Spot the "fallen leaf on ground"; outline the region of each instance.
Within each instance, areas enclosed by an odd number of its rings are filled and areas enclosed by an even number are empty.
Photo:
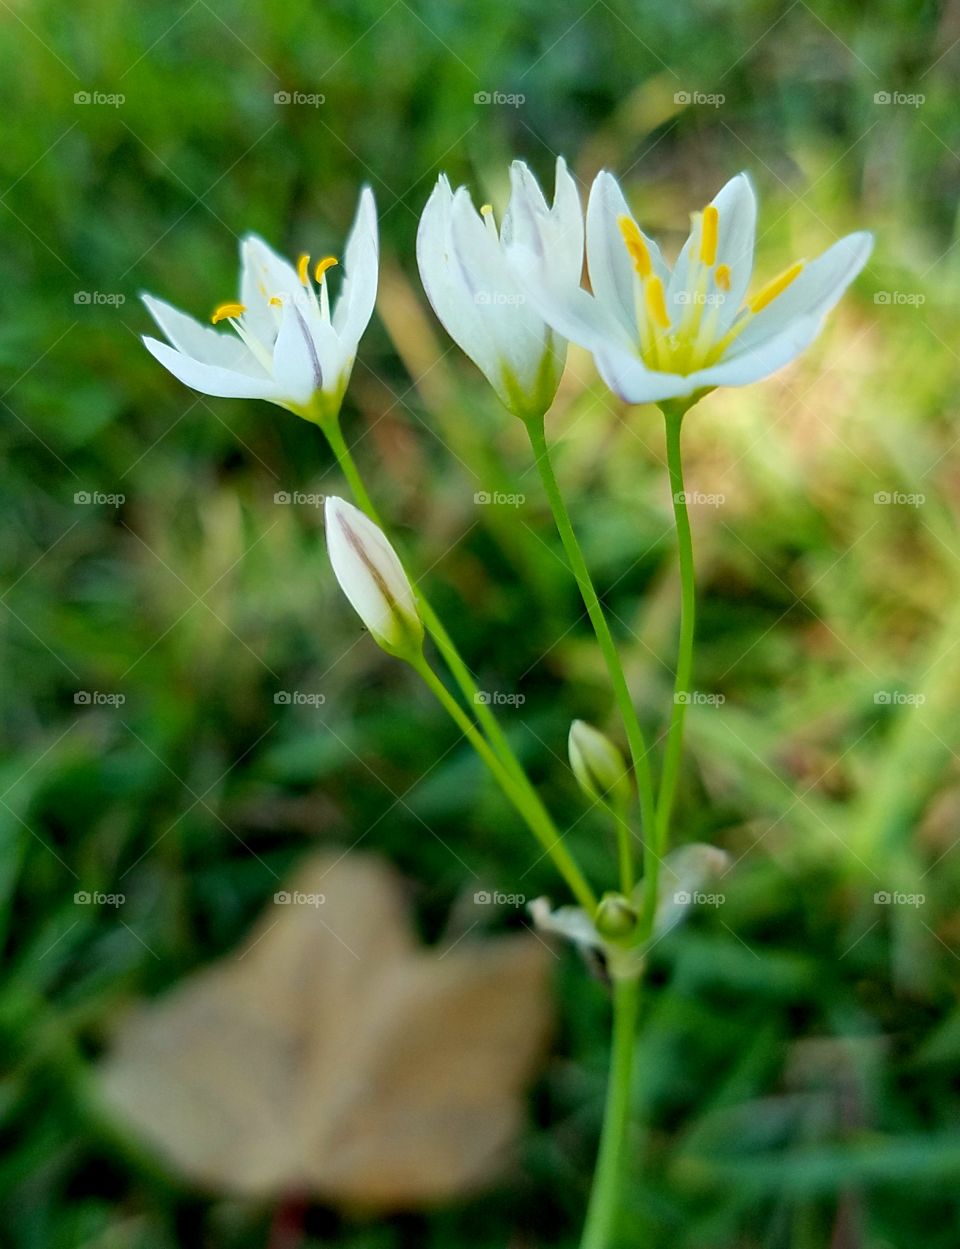
[[[110,1108],[193,1183],[259,1198],[305,1192],[334,1203],[386,1209],[412,1208],[475,1190],[495,1179],[508,1160],[523,1117],[522,1093],[544,1048],[549,1025],[548,954],[536,937],[522,934],[481,941],[467,936],[452,946],[422,947],[410,928],[402,882],[387,864],[368,856],[316,856],[277,899],[242,948],[142,1007],[122,1024],[100,1069],[100,1088]]]

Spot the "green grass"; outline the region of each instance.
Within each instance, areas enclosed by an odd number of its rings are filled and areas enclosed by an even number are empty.
[[[234,292],[236,235],[255,228],[282,250],[337,250],[365,179],[378,196],[386,269],[379,314],[364,339],[344,415],[349,442],[484,687],[524,695],[503,722],[598,885],[613,877],[614,849],[584,809],[562,757],[571,718],[615,724],[606,677],[556,541],[519,424],[501,412],[428,314],[412,259],[417,216],[441,167],[502,206],[507,160],[520,154],[545,176],[563,151],[585,185],[603,163],[623,174],[637,214],[675,249],[688,218],[733,171],[748,168],[761,196],[760,272],[767,275],[858,226],[876,230],[876,255],[816,346],[786,374],[748,390],[712,395],[686,421],[689,488],[725,497],[693,511],[701,610],[695,684],[726,701],[692,709],[678,804],[683,839],[713,839],[740,860],[718,912],[705,911],[658,946],[639,1053],[638,1134],[624,1244],[677,1249],[815,1249],[828,1244],[953,1249],[960,1223],[958,915],[960,591],[956,512],[960,145],[952,27],[938,5],[593,5],[149,5],[96,0],[74,11],[44,1],[1,7],[0,370],[5,510],[0,875],[6,970],[1,991],[4,1241],[20,1249],[265,1246],[273,1211],[187,1190],[119,1139],[90,1104],[87,1073],[121,1011],[234,946],[289,867],[315,846],[365,841],[411,877],[424,936],[436,937],[453,903],[482,882],[532,897],[558,888],[477,763],[412,677],[364,638],[328,573],[318,508],[274,504],[274,492],[342,489],[318,431],[270,406],[194,397],[156,365],[137,340],[150,326],[136,294],[146,288],[201,316]],[[576,352],[550,424],[560,475],[595,576],[611,610],[645,728],[658,737],[668,711],[678,595],[659,421],[653,410],[621,411]],[[606,997],[569,954],[558,970],[559,1036],[532,1099],[521,1164],[493,1195],[448,1210],[375,1222],[310,1211],[307,1242],[353,1249],[576,1244],[599,1127],[609,1038]],[[125,893],[121,911],[75,906],[78,889]],[[876,889],[925,893],[922,908],[875,906]],[[280,689],[324,693],[322,708],[276,705]],[[525,494],[519,508],[475,506],[477,490]],[[324,93],[322,106],[274,104],[278,90]],[[525,95],[520,107],[474,104],[478,90]],[[79,689],[123,695],[123,706],[74,704]],[[923,93],[923,106],[874,103],[876,91]],[[74,504],[77,491],[125,495],[122,506]],[[876,492],[924,494],[922,506],[875,504]],[[680,91],[724,94],[721,106],[676,104]],[[122,105],[73,103],[77,91],[124,94]],[[879,690],[925,696],[922,705],[876,703]]]

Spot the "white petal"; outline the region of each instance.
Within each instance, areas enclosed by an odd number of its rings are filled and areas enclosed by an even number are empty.
[[[602,171],[596,176],[591,189],[587,211],[587,260],[590,283],[595,297],[611,310],[632,337],[636,332],[635,271],[618,224],[619,218],[626,216],[637,225],[616,180],[608,171]],[[656,243],[640,230],[649,251],[654,271],[667,286],[671,275]]]
[[[417,234],[417,260],[423,286],[434,312],[450,336],[465,353],[488,377],[497,372],[499,352],[470,286],[469,275],[454,247],[452,236],[453,193],[445,176],[441,175],[423,210]]]
[[[562,157],[557,157],[553,206],[549,209],[536,179],[524,162],[514,161],[510,167],[511,197],[501,225],[500,237],[506,251],[515,246],[525,246],[549,255],[552,267],[561,280],[579,285],[582,273],[584,236],[583,215],[577,186]]]
[[[274,342],[277,332],[277,322],[269,303],[271,297],[282,297],[284,301],[302,294],[303,287],[293,266],[269,247],[265,241],[255,234],[249,234],[241,242],[241,264],[240,301],[246,308],[244,319],[251,332],[269,349]]]
[[[732,350],[733,355],[739,356],[779,334],[796,318],[822,318],[834,307],[850,284],[864,267],[872,251],[873,237],[869,232],[856,232],[842,238],[819,257],[804,268],[799,275],[788,287],[754,318],[739,337]]]
[[[282,390],[273,379],[265,374],[259,377],[213,365],[202,363],[155,339],[145,336],[142,341],[152,355],[178,379],[195,390],[211,396],[230,398],[262,398],[281,403],[283,397]]]
[[[375,201],[371,187],[365,186],[361,192],[356,215],[345,246],[343,282],[333,315],[333,326],[343,342],[345,352],[352,358],[359,342],[370,321],[375,306],[378,283],[379,253],[378,226]]]
[[[507,252],[511,268],[531,304],[541,317],[563,337],[594,351],[612,343],[628,351],[632,348],[632,342],[622,323],[603,305],[579,286],[563,280],[553,271],[545,252],[514,244]]]
[[[672,398],[687,396],[699,387],[695,375],[688,376],[651,370],[634,352],[622,349],[613,344],[606,344],[599,347],[595,352],[595,360],[599,372],[606,385],[624,401],[632,404],[653,403]]]
[[[166,302],[144,293],[141,297],[149,312],[172,345],[179,351],[202,363],[212,364],[228,369],[255,374],[262,372],[244,343],[233,333],[218,332],[211,326],[206,326],[178,310]]]
[[[290,401],[299,405],[306,404],[315,392],[324,388],[323,372],[310,326],[314,313],[312,307],[308,308],[302,288],[298,296],[287,298],[284,303],[281,324],[274,350],[273,367],[276,383]]]
[[[707,309],[719,304],[718,333],[724,333],[734,319],[743,302],[751,279],[757,212],[756,198],[748,174],[741,172],[726,183],[710,203],[718,209],[718,237],[716,263],[709,273],[706,287]],[[699,232],[691,232],[678,257],[668,291],[668,300],[673,321],[685,311],[690,279],[690,252],[695,243],[699,246]],[[730,290],[725,291],[717,287],[715,280],[716,266],[726,264],[730,270]]]

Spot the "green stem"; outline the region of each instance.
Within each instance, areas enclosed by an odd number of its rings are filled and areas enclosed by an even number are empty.
[[[430,666],[425,657],[421,656],[412,666],[467,738],[552,860],[581,906],[592,916],[596,908],[596,900],[579,867],[566,848],[546,811],[528,795],[501,761],[473,722]]]
[[[653,844],[656,822],[652,774],[643,734],[614,642],[551,464],[545,433],[543,417],[526,422],[535,459],[562,543],[605,661],[626,733],[639,796],[645,848],[645,871],[656,851]],[[622,883],[625,893],[630,888]]]
[[[620,1208],[620,1189],[623,1176],[627,1138],[631,1114],[631,1095],[640,986],[639,979],[617,980],[613,988],[613,1031],[611,1061],[600,1146],[580,1249],[610,1249]]]
[[[651,917],[655,909],[659,860],[666,851],[683,747],[683,735],[686,710],[690,697],[695,627],[696,593],[692,538],[685,496],[681,450],[681,425],[686,407],[663,404],[662,408],[665,424],[668,471],[676,528],[681,588],[680,626],[674,696],[656,811],[656,863],[645,883],[646,913]]]

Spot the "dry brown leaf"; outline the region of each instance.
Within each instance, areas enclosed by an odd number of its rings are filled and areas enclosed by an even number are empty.
[[[317,857],[290,883],[289,894],[324,895],[324,902],[271,905],[244,947],[142,1008],[123,1024],[100,1070],[101,1088],[109,1106],[193,1182],[254,1197],[306,1192],[336,1203],[391,1209],[419,1206],[482,1187],[501,1171],[522,1120],[522,1091],[542,1050],[549,1024],[546,951],[534,936],[518,935],[433,949],[420,947],[409,927],[401,882],[391,868],[373,857]]]

